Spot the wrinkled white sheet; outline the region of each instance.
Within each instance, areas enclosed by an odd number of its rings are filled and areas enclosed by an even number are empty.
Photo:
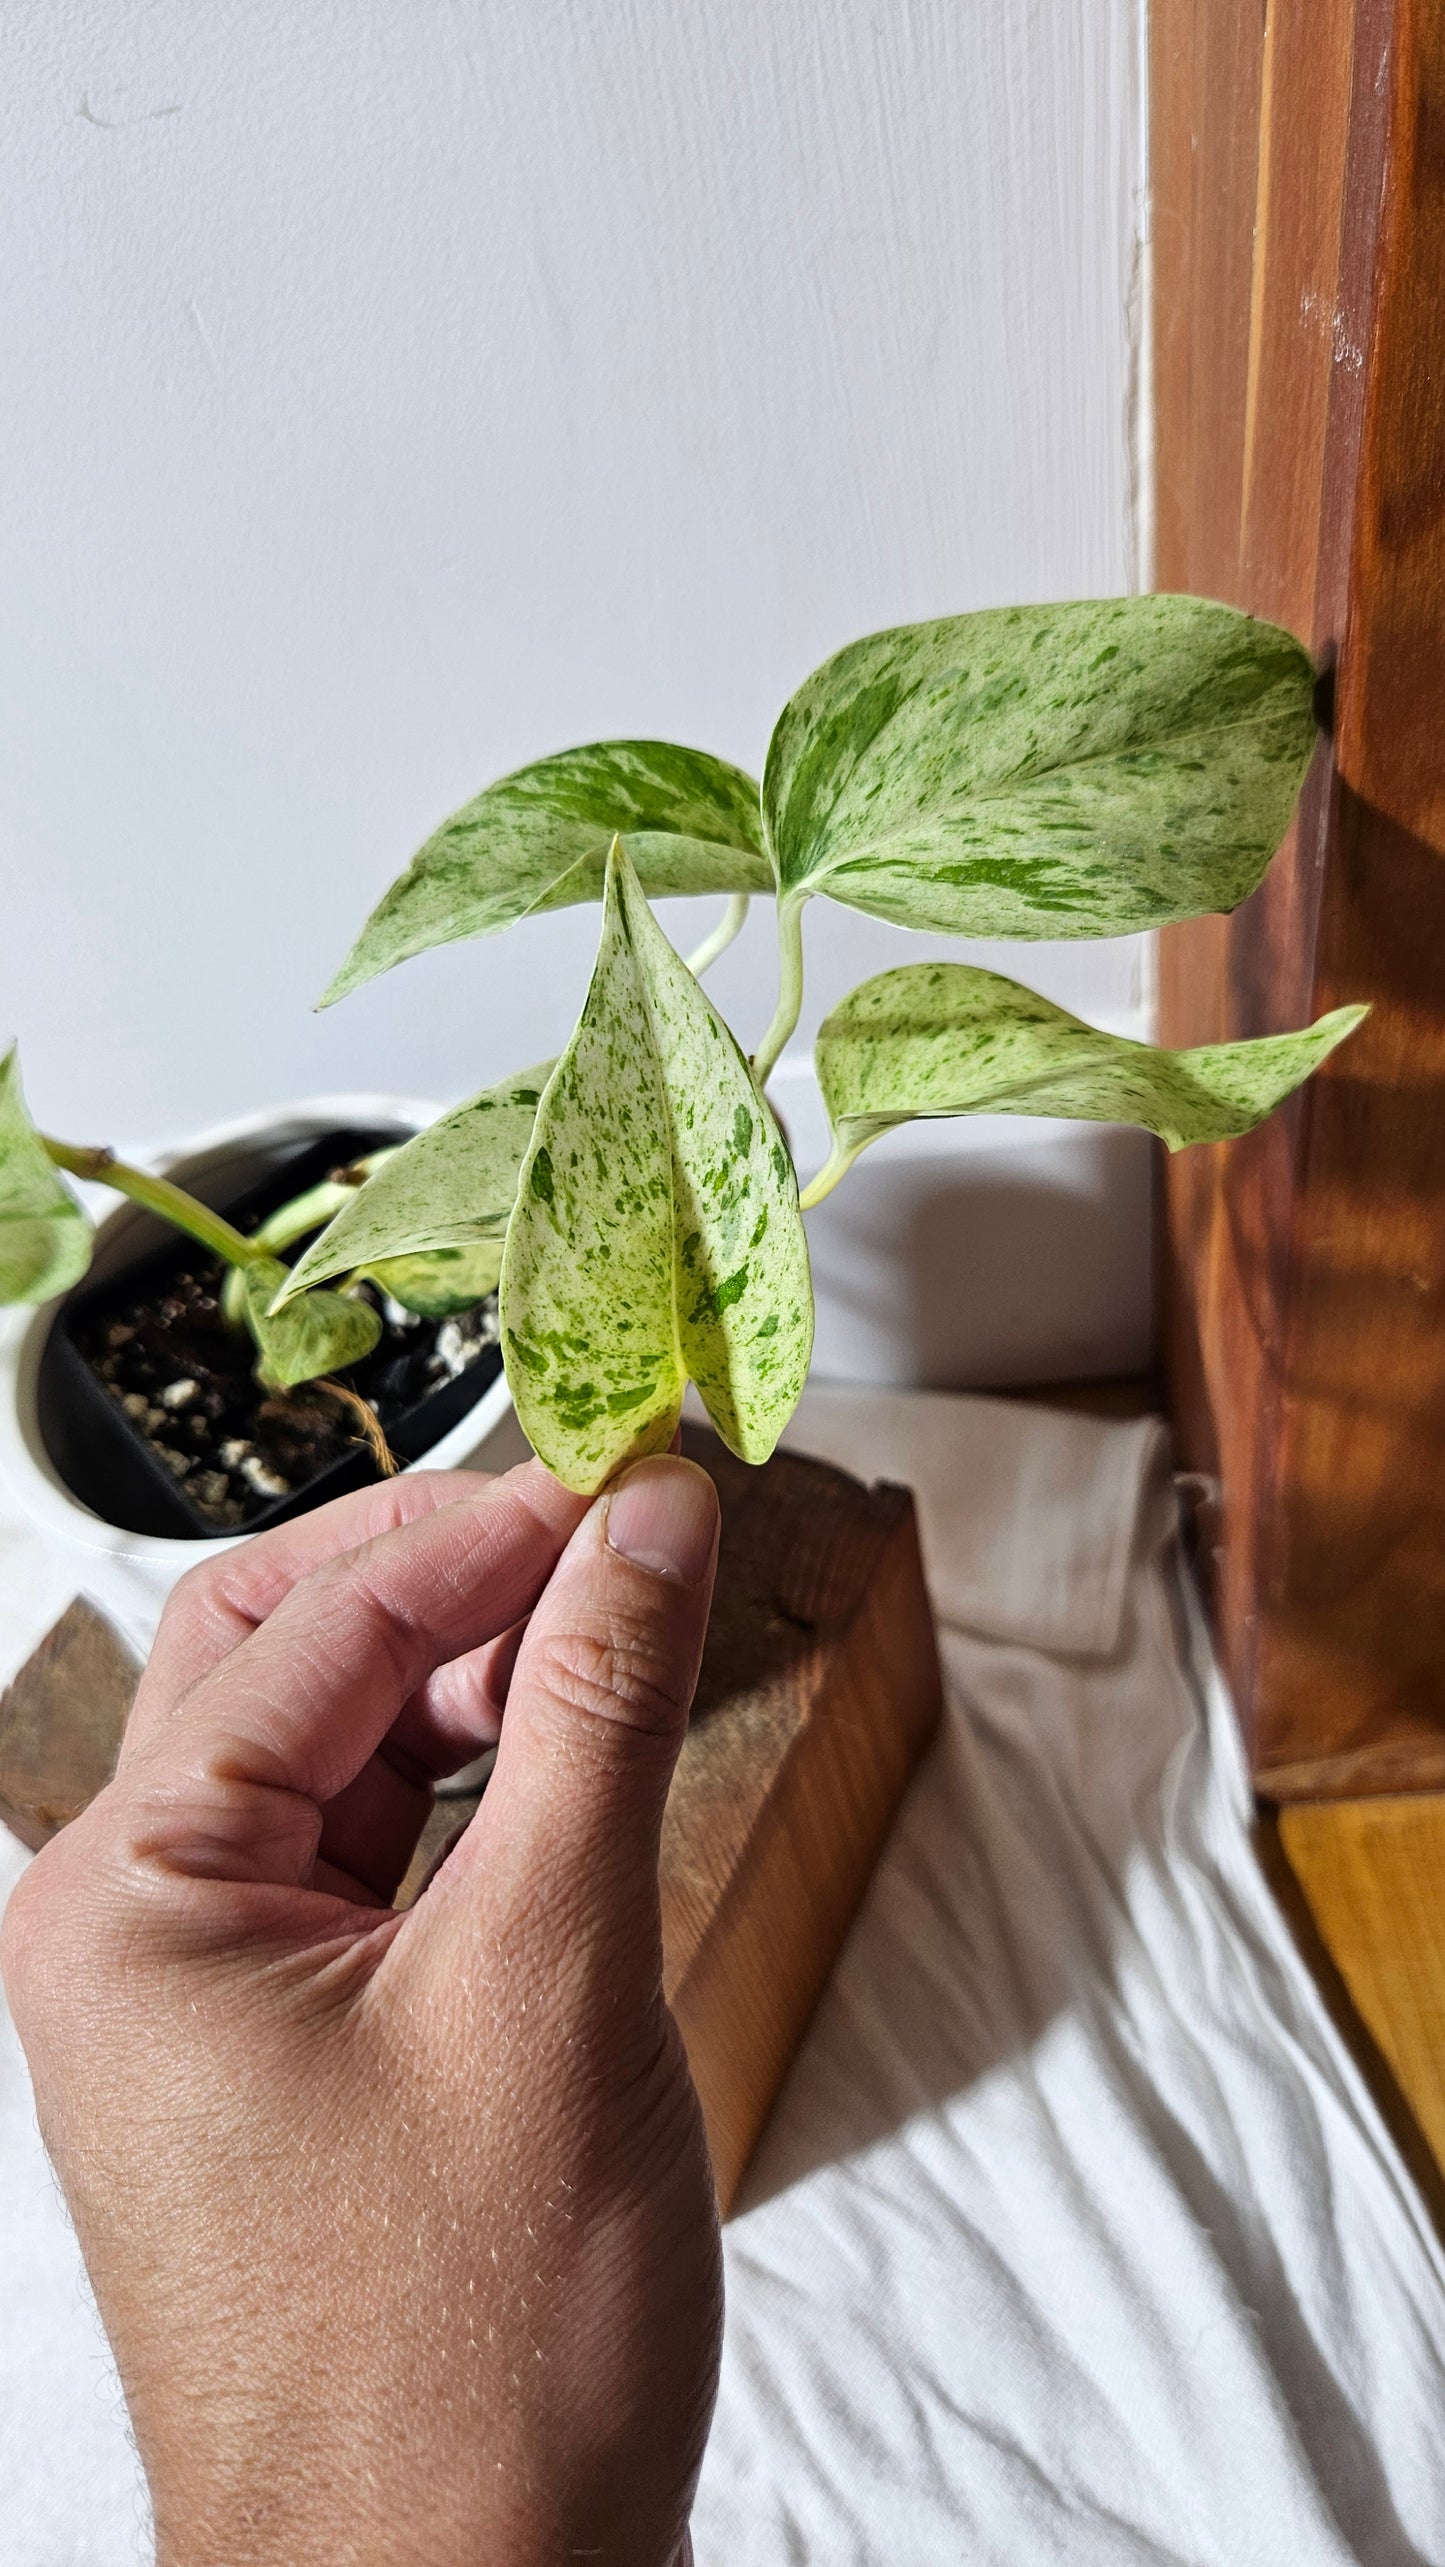
[[[1253,1863],[1248,1790],[1230,1713],[1175,1554],[1173,1505],[1159,1432],[1000,1401],[812,1390],[791,1439],[861,1472],[916,1483],[948,1681],[946,1731],[917,1780],[727,2230],[728,2316],[722,2391],[694,2524],[698,2567],[1334,2567],[1445,2563],[1445,2259]],[[21,2065],[7,2030],[0,2053],[0,2557],[7,2567],[129,2567],[145,2554],[144,2508],[117,2390],[33,2126]],[[0,1842],[4,1883],[24,1859]]]
[[[1233,1719],[1179,1564],[1161,1434],[1002,1402],[812,1392],[793,1440],[863,1472],[915,1479],[941,1630],[949,1706],[942,1740],[918,1779],[756,2160],[727,2238],[728,2320],[722,2391],[695,2521],[699,2567],[945,2567],[1340,2567],[1445,2560],[1445,2264],[1429,2223],[1295,1952],[1250,1850],[1250,1798]]]

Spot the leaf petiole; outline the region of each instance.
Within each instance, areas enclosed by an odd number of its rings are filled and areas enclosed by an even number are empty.
[[[232,1266],[246,1266],[269,1253],[238,1231],[222,1215],[194,1199],[167,1179],[130,1166],[105,1146],[87,1147],[66,1144],[46,1135],[39,1136],[50,1163],[81,1179],[103,1183],[157,1215]]]
[[[326,1179],[274,1210],[252,1234],[250,1245],[261,1254],[276,1256],[309,1234],[320,1230],[351,1201],[370,1176],[396,1151],[384,1148],[356,1162],[333,1178]],[[238,1275],[234,1270],[225,1280],[222,1297],[223,1313],[235,1325],[245,1323],[245,1294]]]
[[[794,895],[778,898],[779,994],[774,1017],[752,1060],[753,1075],[760,1088],[765,1086],[784,1048],[796,1028],[801,1011],[803,990],[802,912],[808,894]]]
[[[829,1158],[799,1196],[799,1209],[804,1212],[813,1208],[830,1194],[852,1166],[859,1152],[836,1142]]]
[[[746,920],[751,899],[747,893],[734,893],[729,897],[722,917],[718,924],[686,960],[686,968],[699,980],[736,939]]]

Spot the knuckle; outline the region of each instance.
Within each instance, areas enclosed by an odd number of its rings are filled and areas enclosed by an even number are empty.
[[[691,1688],[688,1678],[658,1634],[639,1620],[615,1616],[605,1625],[575,1627],[536,1634],[531,1673],[541,1690],[570,1715],[670,1740],[685,1720]]]
[[[28,2020],[60,1965],[63,1972],[69,1969],[73,1902],[67,1893],[67,1851],[63,1833],[41,1849],[13,1887],[0,1922],[0,1973],[17,2025]]]
[[[195,1566],[181,1575],[164,1604],[157,1631],[157,1647],[168,1646],[178,1665],[184,1665],[189,1652],[196,1651],[203,1666],[221,1649],[223,1653],[235,1644],[236,1624],[251,1628],[261,1618],[251,1597],[249,1577],[230,1554]]]
[[[168,1630],[208,1615],[220,1589],[223,1593],[223,1579],[228,1563],[224,1559],[200,1563],[185,1571],[175,1584],[163,1607],[159,1628]]]
[[[367,1649],[383,1657],[398,1682],[410,1679],[423,1633],[403,1594],[389,1592],[384,1579],[364,1557],[337,1567],[330,1577],[330,1589],[341,1616],[358,1608],[365,1627]]]
[[[216,1557],[200,1561],[189,1568],[178,1578],[163,1610],[169,1614],[196,1602],[207,1603],[218,1590],[225,1591],[235,1578],[237,1562],[233,1554],[224,1553]]]
[[[42,1928],[41,1901],[44,1890],[37,1890],[38,1866],[33,1864],[12,1888],[0,1926],[0,1974],[13,2011],[19,2018],[29,1986]]]
[[[291,1591],[295,1618],[304,1627],[309,1644],[325,1659],[337,1648],[361,1641],[368,1657],[380,1659],[398,1683],[409,1678],[418,1647],[418,1627],[403,1598],[389,1592],[371,1545],[359,1551],[339,1555],[317,1567]]]

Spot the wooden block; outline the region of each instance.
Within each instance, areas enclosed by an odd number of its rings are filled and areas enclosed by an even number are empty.
[[[0,1819],[33,1851],[84,1808],[110,1777],[141,1670],[139,1662],[106,1618],[82,1597],[73,1600],[0,1697]]]
[[[685,1429],[684,1449],[713,1473],[723,1506],[717,1597],[694,1712],[666,1815],[661,1853],[665,1980],[706,2116],[720,2203],[726,2211],[870,1878],[904,1789],[940,1718],[941,1681],[910,1493],[882,1483],[870,1489],[836,1468],[787,1451],[757,1471],[737,1462],[708,1432]]]
[[[1372,2040],[1380,2051],[1440,2170],[1445,2170],[1445,1796],[1424,1796],[1291,1804],[1279,1812],[1279,1835],[1318,1932]]]

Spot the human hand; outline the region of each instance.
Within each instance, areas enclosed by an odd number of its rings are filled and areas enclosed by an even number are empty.
[[[113,2347],[154,2501],[160,2567],[521,2566],[586,2556],[643,2567],[687,2556],[685,2526],[715,2393],[721,2311],[717,2218],[701,2121],[678,2035],[662,1999],[657,1857],[662,1810],[696,1679],[716,1559],[717,1499],[705,1472],[668,1457],[640,1464],[590,1507],[532,1464],[490,1483],[466,1474],[410,1475],[336,1503],[191,1572],[167,1607],[111,1785],[35,1859],[10,1899],[2,1961],[41,2116]],[[500,1730],[499,1759],[480,1811],[413,1910],[390,1910],[439,1776],[467,1762]]]

